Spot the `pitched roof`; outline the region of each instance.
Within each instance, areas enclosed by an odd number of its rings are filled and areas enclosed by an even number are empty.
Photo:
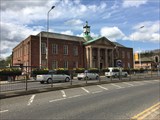
[[[82,37],[75,36],[62,34],[58,33],[47,32],[49,33],[47,34],[48,33],[43,31],[38,34],[36,35],[39,36],[40,36],[40,33],[42,37],[47,37],[48,35],[48,38],[53,38],[66,40],[71,41],[84,42],[86,42],[84,38]]]
[[[125,46],[117,42],[113,42],[113,44],[119,47],[125,47]]]
[[[86,45],[90,44],[101,39],[104,39],[113,45],[114,45],[113,42],[112,42],[105,37],[104,36],[100,36],[100,37],[93,38],[93,39],[88,41],[82,44]]]

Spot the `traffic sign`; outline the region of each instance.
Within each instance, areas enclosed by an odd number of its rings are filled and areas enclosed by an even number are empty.
[[[116,63],[117,68],[118,67],[122,67],[122,61],[121,60],[117,60]]]

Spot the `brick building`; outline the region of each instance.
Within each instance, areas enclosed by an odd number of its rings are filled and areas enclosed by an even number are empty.
[[[116,66],[116,61],[119,60],[122,62],[122,66],[126,68],[130,67],[133,68],[133,50],[132,48],[128,48],[118,43],[114,42],[112,42],[105,37],[101,36],[103,37],[92,38],[89,33],[90,33],[90,25],[89,27],[87,22],[86,25],[83,27],[84,31],[84,37],[80,37],[61,34],[48,32],[40,32],[39,34],[35,35],[31,35],[20,43],[14,48],[13,47],[12,58],[12,64],[15,65],[31,66],[44,67],[48,67],[49,69],[62,68],[66,68],[71,69],[80,67],[87,68],[100,68],[100,69],[109,67],[114,66]]]

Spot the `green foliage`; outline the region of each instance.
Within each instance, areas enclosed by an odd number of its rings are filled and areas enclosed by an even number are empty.
[[[65,74],[69,75],[70,74],[68,69],[64,68],[57,68],[56,70],[55,68],[55,73],[58,74]]]
[[[73,71],[74,69],[75,73],[84,73],[85,69],[83,68],[74,68]]]
[[[34,69],[32,72],[32,74],[36,75],[47,74],[49,73],[49,70],[44,68],[40,69]]]
[[[97,68],[90,68],[87,70],[91,73],[99,73],[99,69]]]
[[[3,76],[14,76],[21,75],[21,70],[20,69],[10,68],[3,68],[5,69],[0,69],[0,75]]]
[[[102,72],[109,72],[109,69],[108,68],[104,68],[103,70],[102,68]]]

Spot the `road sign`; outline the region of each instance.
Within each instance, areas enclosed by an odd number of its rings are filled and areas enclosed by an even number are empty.
[[[117,60],[116,63],[117,68],[118,67],[122,67],[122,61],[121,60]]]

